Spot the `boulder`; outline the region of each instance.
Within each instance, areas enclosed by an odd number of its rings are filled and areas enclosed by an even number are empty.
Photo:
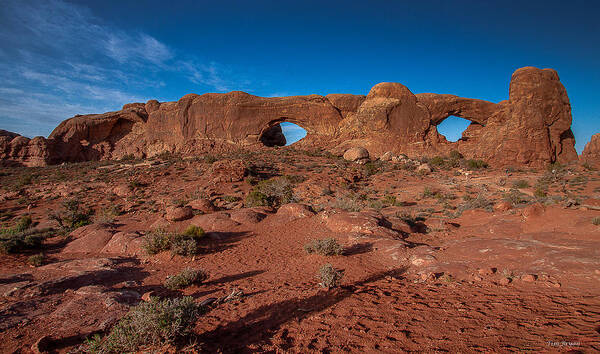
[[[304,218],[316,215],[310,206],[304,204],[296,203],[288,203],[290,204],[285,204],[281,206],[278,210],[276,214],[278,217],[283,218],[288,221]]]
[[[343,156],[344,159],[350,161],[355,161],[369,159],[369,154],[368,150],[362,147],[354,147],[347,150],[346,151]]]
[[[260,211],[255,210],[251,208],[242,208],[244,209],[231,210],[229,211],[230,219],[237,223],[244,224],[255,224],[263,220],[267,215]]]
[[[179,221],[186,220],[192,218],[193,214],[193,209],[189,206],[179,207],[175,206],[171,206],[166,208],[166,212],[165,219],[169,221]]]
[[[207,199],[196,199],[187,204],[194,210],[198,210],[204,213],[210,213],[216,211],[217,209],[214,205],[211,200]]]
[[[324,213],[320,215],[325,221],[325,225],[330,231],[338,233],[351,233],[364,234],[376,236],[389,237],[393,238],[398,236],[398,233],[386,227],[386,221],[381,214],[374,212],[356,212],[338,211],[333,213]]]
[[[78,228],[69,235],[71,237],[75,239],[68,243],[62,251],[62,253],[93,253],[100,252],[109,242],[115,233],[115,231],[104,227],[100,225],[93,224]]]
[[[142,246],[143,244],[143,236],[136,232],[118,232],[113,235],[109,241],[101,250],[102,253],[115,254],[133,256],[141,256],[146,254]]]
[[[191,219],[190,222],[191,225],[202,227],[205,231],[209,232],[213,231],[226,232],[235,227],[240,225],[240,223],[231,219],[230,214],[225,212],[220,212],[216,213],[202,215],[198,215]]]

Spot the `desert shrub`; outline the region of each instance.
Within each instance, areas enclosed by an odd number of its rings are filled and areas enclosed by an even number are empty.
[[[513,182],[513,187],[519,189],[527,188],[530,186],[528,181],[524,180],[518,180]]]
[[[488,163],[482,160],[476,159],[467,159],[469,160],[465,160],[465,167],[471,170],[475,170],[487,168],[489,166]]]
[[[161,299],[153,297],[150,302],[143,302],[131,308],[129,312],[111,329],[108,335],[103,338],[98,334],[87,341],[86,351],[90,353],[112,353],[135,352],[140,347],[146,345],[158,346],[168,344],[173,344],[191,334],[193,328],[200,314],[200,309],[191,296],[178,299]]]
[[[15,233],[0,234],[0,253],[22,253],[31,250],[35,250],[41,248],[43,240],[51,235],[53,229],[29,229],[21,232]]]
[[[348,211],[355,212],[361,211],[365,206],[366,195],[360,195],[356,193],[352,192],[344,195],[340,194],[336,195],[336,199],[332,202],[330,206],[334,208],[337,208]]]
[[[148,254],[152,255],[163,251],[170,250],[174,254],[185,256],[191,256],[197,254],[199,250],[199,242],[204,237],[205,233],[201,227],[190,225],[184,232],[180,234],[168,232],[162,229],[158,229],[148,232],[144,237],[142,246]]]
[[[0,229],[0,253],[4,253],[8,254],[13,253],[20,253],[40,248],[44,239],[50,236],[53,230],[49,228],[41,229],[32,229],[32,219],[28,216],[20,218],[14,226]]]
[[[198,253],[199,249],[198,241],[193,237],[188,236],[181,234],[173,234],[170,240],[170,248],[172,253],[183,256],[192,256]]]
[[[455,160],[459,160],[463,158],[463,155],[459,152],[456,150],[451,150],[448,156],[451,159]]]
[[[59,210],[50,214],[49,218],[57,222],[61,228],[65,229],[70,231],[83,226],[90,224],[90,218],[93,213],[92,209],[86,210],[82,210],[80,202],[73,199],[62,202],[62,208]]]
[[[157,229],[150,232],[145,235],[143,241],[142,246],[147,253],[151,255],[170,249],[170,240],[171,234],[166,231],[162,229]]]
[[[330,264],[325,264],[319,269],[318,278],[321,282],[320,281],[319,285],[325,288],[333,288],[339,286],[344,274],[342,270],[337,270]]]
[[[208,278],[208,274],[201,270],[187,268],[182,270],[179,274],[168,277],[167,278],[164,283],[165,287],[171,290],[177,290],[185,288],[194,284],[200,283]]]
[[[205,232],[201,227],[193,225],[189,225],[183,233],[183,235],[192,237],[196,239],[199,239],[205,236]]]
[[[514,205],[523,204],[527,203],[528,201],[527,196],[523,193],[521,192],[517,189],[511,189],[510,191],[504,194],[503,199],[508,202]]]
[[[293,185],[287,177],[277,177],[261,181],[254,186],[247,196],[246,201],[246,206],[250,207],[255,206],[267,206],[278,207],[284,204],[290,203],[294,201],[293,189]]]
[[[437,190],[432,190],[430,187],[426,186],[423,191],[422,196],[424,198],[437,198],[441,196],[441,192]]]
[[[362,168],[366,176],[371,176],[376,174],[383,170],[384,164],[384,162],[379,160],[375,160],[377,161],[370,161],[366,163],[362,166]]]
[[[304,250],[309,254],[316,253],[324,256],[328,256],[341,255],[343,252],[343,247],[338,243],[336,239],[332,238],[325,238],[327,239],[313,240],[304,246]]]
[[[487,199],[483,195],[479,194],[476,198],[465,197],[465,201],[458,206],[458,211],[462,213],[463,211],[475,209],[483,209],[487,211],[493,211],[493,201]]]
[[[429,164],[436,167],[440,167],[444,166],[445,162],[444,158],[440,156],[435,156],[429,160]]]
[[[115,220],[117,216],[121,215],[122,211],[121,212],[121,207],[118,205],[112,205],[112,206],[102,209],[97,215],[96,213],[95,222],[99,224],[104,224],[104,225],[113,223]]]
[[[537,186],[534,192],[534,196],[538,198],[543,198],[547,197],[547,193],[545,189],[541,186]]]
[[[239,201],[241,198],[237,196],[233,196],[227,195],[222,197],[225,202],[231,203]]]
[[[28,263],[33,266],[36,267],[38,267],[42,265],[44,260],[44,255],[40,253],[40,254],[30,256],[28,259]]]
[[[29,228],[30,228],[33,222],[31,217],[29,216],[22,216],[13,227],[0,230],[0,234],[15,234],[23,232]]]
[[[389,206],[404,206],[404,204],[403,202],[398,200],[396,196],[390,195],[386,195],[383,200],[383,203]]]
[[[600,225],[600,217],[594,217],[592,220],[592,224],[595,225]]]

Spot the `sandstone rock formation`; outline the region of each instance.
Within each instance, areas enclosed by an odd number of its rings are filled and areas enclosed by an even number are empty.
[[[600,164],[600,133],[592,136],[591,140],[586,145],[582,153],[581,158],[584,161],[590,163],[595,163]]]
[[[286,121],[298,124],[307,131],[307,137],[294,144],[301,148],[321,148],[340,154],[352,147],[364,147],[376,158],[388,151],[413,157],[445,154],[455,149],[466,157],[483,159],[494,165],[514,164],[540,166],[553,162],[565,162],[577,159],[571,129],[571,110],[567,94],[555,70],[527,67],[516,70],[512,76],[508,100],[496,103],[444,94],[425,93],[416,95],[400,83],[381,83],[374,86],[367,96],[339,94],[264,98],[237,91],[223,94],[186,95],[176,102],[160,102],[153,100],[143,103],[126,104],[120,111],[74,117],[64,121],[46,138],[29,139],[6,132],[0,133],[0,159],[3,163],[36,166],[66,162],[119,158],[129,155],[137,157],[151,157],[164,152],[174,152],[191,155],[286,145],[279,123]],[[452,114],[472,122],[458,142],[450,142],[437,132],[436,126]]]
[[[350,161],[364,160],[368,160],[369,158],[369,152],[365,148],[359,147],[349,148],[343,155],[343,159]]]

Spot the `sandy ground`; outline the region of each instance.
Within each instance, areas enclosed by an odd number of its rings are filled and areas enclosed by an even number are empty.
[[[3,225],[12,226],[22,215],[31,215],[37,228],[52,227],[56,230],[44,242],[41,249],[0,255],[0,352],[30,352],[33,344],[45,335],[47,343],[39,346],[51,352],[81,351],[85,338],[104,333],[149,291],[160,297],[193,296],[198,303],[240,292],[234,300],[209,306],[194,328],[193,343],[153,349],[159,351],[252,352],[509,352],[526,350],[537,352],[600,351],[600,227],[593,222],[600,214],[600,172],[578,165],[543,170],[491,168],[466,173],[461,168],[434,167],[432,174],[421,174],[401,163],[379,163],[361,166],[322,154],[280,149],[241,155],[184,159],[172,156],[150,161],[100,162],[38,168],[5,168],[1,173],[0,208]],[[174,256],[167,251],[149,257],[138,245],[143,235],[158,226],[181,233],[189,224],[201,225],[207,232],[198,255],[191,257]],[[313,208],[310,213],[294,208],[245,207],[244,202],[255,180],[287,175],[292,177],[296,202]],[[93,223],[65,236],[48,216],[71,198],[94,210]],[[164,288],[164,279],[188,267],[199,268],[209,272],[209,280],[177,292]],[[252,167],[250,176],[236,182],[214,176],[212,162],[240,158]],[[167,221],[165,211],[172,205],[193,204],[193,200],[209,200],[218,211],[194,210],[194,216],[181,221]],[[344,255],[324,256],[306,253],[303,248],[310,240],[333,237],[345,248]],[[328,263],[345,274],[339,287],[330,289],[319,287],[318,268]],[[121,213],[108,222],[98,217],[115,204]],[[29,256],[44,253],[43,265],[36,267],[29,265]],[[123,233],[134,236],[117,240]]]

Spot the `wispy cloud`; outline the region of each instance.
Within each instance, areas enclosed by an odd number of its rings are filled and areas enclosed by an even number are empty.
[[[96,113],[117,109],[125,103],[160,98],[160,89],[166,86],[164,78],[178,77],[200,86],[198,90],[211,91],[228,91],[243,84],[224,66],[214,62],[207,62],[186,53],[181,53],[147,33],[127,31],[96,17],[85,6],[57,0],[4,0],[0,9],[0,23],[4,24],[0,35],[0,75],[0,129],[14,129],[25,135],[46,134],[60,121],[75,114]]]

